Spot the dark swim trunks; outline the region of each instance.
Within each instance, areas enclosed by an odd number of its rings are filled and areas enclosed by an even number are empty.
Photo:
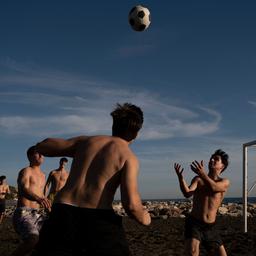
[[[84,255],[89,256],[129,256],[129,250],[122,224],[122,217],[115,214],[113,210],[95,209],[82,208],[65,204],[55,203],[52,208],[49,219],[45,221],[41,230],[39,238],[39,242],[32,256],[69,256],[71,255],[80,256]]]
[[[6,200],[4,199],[0,199],[0,213],[4,213],[6,208]]]
[[[219,248],[223,243],[220,236],[216,230],[216,224],[214,223],[206,223],[197,219],[190,215],[186,217],[185,222],[185,238],[188,239],[194,238],[200,241],[203,246],[208,250],[213,250]]]

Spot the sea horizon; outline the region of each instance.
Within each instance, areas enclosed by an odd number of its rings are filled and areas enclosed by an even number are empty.
[[[150,202],[188,202],[192,201],[192,197],[191,199],[183,198],[167,198],[147,199],[149,198],[145,199],[143,197],[142,202],[152,201]],[[242,204],[243,202],[243,197],[227,197],[223,199],[222,203],[226,204],[229,203],[235,203]],[[248,197],[247,201],[249,202],[247,203],[256,203],[256,197]],[[114,200],[114,202],[119,202],[122,200]]]

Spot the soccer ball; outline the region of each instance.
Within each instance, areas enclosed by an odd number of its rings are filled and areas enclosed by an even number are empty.
[[[137,5],[130,10],[128,18],[131,26],[135,31],[143,31],[147,29],[151,22],[150,18],[150,14],[149,10],[145,7],[141,5]]]

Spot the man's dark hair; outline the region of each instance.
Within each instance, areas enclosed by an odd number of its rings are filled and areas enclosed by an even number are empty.
[[[225,165],[223,166],[225,166],[221,172],[222,172],[228,167],[229,161],[229,157],[227,153],[220,149],[216,150],[212,156],[212,157],[218,155],[216,156],[220,156],[223,164]]]
[[[138,107],[134,105],[129,103],[125,103],[122,105],[118,103],[116,107],[112,113],[111,111],[111,115],[113,118],[113,125],[112,129],[113,131],[113,135],[123,135],[127,133],[136,133],[141,129],[143,122],[143,114],[142,110]]]
[[[62,162],[66,162],[67,164],[68,160],[68,159],[64,157],[62,157],[59,162],[62,163]]]
[[[0,180],[1,182],[6,179],[6,176],[2,175],[1,177],[0,175]]]
[[[35,146],[31,146],[27,151],[27,157],[30,161],[31,156],[35,154],[36,152],[36,147]]]

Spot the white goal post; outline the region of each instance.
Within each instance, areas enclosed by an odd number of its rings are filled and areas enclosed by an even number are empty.
[[[252,146],[256,146],[256,140],[254,141],[253,141],[243,144],[243,212],[244,228],[244,232],[247,233],[247,213],[248,195],[249,191],[248,190],[248,164],[247,151],[248,147]],[[249,189],[251,190],[253,189],[256,184],[255,184]]]

